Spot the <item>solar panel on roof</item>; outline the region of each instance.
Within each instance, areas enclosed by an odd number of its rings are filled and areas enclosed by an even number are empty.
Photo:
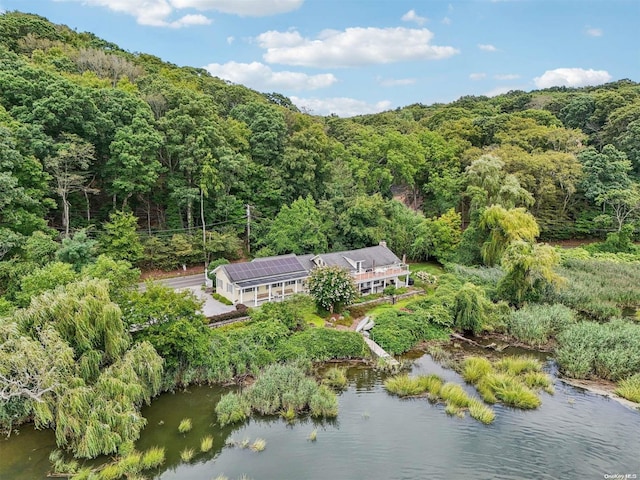
[[[281,258],[267,259],[256,262],[252,262],[237,264],[226,265],[227,271],[234,281],[241,281],[254,278],[258,278],[270,276],[286,274],[296,272],[305,272],[304,268],[295,256]]]

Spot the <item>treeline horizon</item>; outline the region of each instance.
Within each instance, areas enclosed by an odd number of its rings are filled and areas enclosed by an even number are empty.
[[[214,256],[233,258],[243,254],[247,205],[252,210],[251,254],[261,255],[323,251],[371,246],[385,239],[396,253],[417,260],[439,256],[424,246],[426,235],[438,237],[438,223],[465,228],[471,222],[477,195],[484,195],[485,204],[499,203],[510,190],[521,196],[510,207],[527,207],[537,220],[542,240],[600,237],[628,226],[631,236],[637,227],[633,210],[640,172],[640,84],[627,79],[593,87],[514,91],[494,97],[465,96],[446,104],[415,104],[380,113],[347,118],[303,114],[285,95],[260,92],[213,77],[204,68],[180,67],[144,53],[131,53],[90,33],[80,33],[36,15],[14,11],[0,15],[0,187],[4,193],[0,208],[0,241],[5,259],[19,253],[29,237],[39,230],[57,239],[86,228],[89,236],[99,236],[114,211],[130,212],[137,218],[137,230],[148,233],[149,251],[192,249],[180,262],[202,261],[202,225],[217,245]],[[606,195],[611,190],[621,193],[616,199]]]

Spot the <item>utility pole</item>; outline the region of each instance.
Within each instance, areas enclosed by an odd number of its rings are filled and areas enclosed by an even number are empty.
[[[247,253],[250,254],[250,229],[251,213],[250,206],[248,203],[246,206],[247,229]]]

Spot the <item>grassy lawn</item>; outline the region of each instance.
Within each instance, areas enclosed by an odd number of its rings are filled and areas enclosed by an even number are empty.
[[[421,271],[425,271],[436,276],[444,274],[445,272],[442,266],[436,263],[427,262],[425,263],[415,263],[409,264],[409,268],[413,275],[413,273]]]
[[[312,324],[318,327],[324,327],[325,323],[325,319],[317,313],[317,309],[315,304],[311,298],[309,298],[309,301],[299,302],[298,307],[299,308],[298,313],[301,314],[303,319],[306,324]]]

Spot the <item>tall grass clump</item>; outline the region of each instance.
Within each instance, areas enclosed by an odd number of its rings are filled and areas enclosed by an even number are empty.
[[[180,452],[180,456],[183,462],[190,462],[194,456],[195,454],[194,450],[190,448],[185,448]]]
[[[518,310],[513,311],[508,319],[507,325],[509,334],[525,344],[533,346],[541,346],[547,344],[551,338],[563,331],[569,326],[575,323],[575,315],[573,310],[566,306],[559,304],[547,305],[533,304],[529,304]]]
[[[211,436],[206,436],[201,439],[200,448],[201,452],[208,452],[212,449],[213,445],[213,437]]]
[[[190,418],[186,418],[182,420],[181,421],[178,427],[178,431],[183,434],[188,433],[192,428],[192,421]]]
[[[494,363],[494,367],[498,370],[514,376],[530,372],[538,372],[542,370],[542,365],[536,358],[528,356],[508,356],[510,357],[505,357]]]
[[[558,336],[558,347],[556,351],[556,358],[561,372],[570,377],[577,378],[587,378],[595,376],[606,379],[617,381],[627,378],[640,371],[640,326],[634,322],[622,319],[616,319],[607,323],[601,324],[593,322],[580,322],[568,328]]]
[[[467,357],[462,364],[462,374],[466,381],[474,385],[480,396],[487,403],[492,404],[500,402],[516,408],[527,409],[537,408],[542,402],[535,391],[542,389],[551,394],[553,390],[551,378],[542,371],[542,365],[536,358],[525,356],[508,356],[492,363],[485,359],[478,357]]]
[[[261,438],[257,438],[249,447],[252,451],[257,452],[262,452],[266,447],[266,442],[265,440]]]
[[[165,449],[160,447],[155,446],[148,449],[143,453],[141,460],[141,466],[142,470],[154,469],[158,467],[165,462]]]
[[[338,400],[336,395],[332,390],[322,384],[311,397],[309,404],[312,417],[319,417],[332,418],[338,416]]]
[[[469,407],[471,399],[464,389],[460,385],[452,383],[445,383],[440,389],[439,393],[439,397],[441,398],[449,404],[459,408],[465,408]]]
[[[267,367],[258,377],[254,383],[242,394],[230,393],[223,396],[218,403],[215,410],[220,424],[224,425],[244,420],[254,411],[264,415],[274,415],[279,413],[290,421],[298,414],[309,410],[313,416],[324,417],[333,417],[337,415],[338,404],[337,397],[331,389],[324,385],[320,385],[312,378],[308,376],[300,366],[292,364],[274,364]]]
[[[425,376],[411,377],[405,374],[389,378],[384,382],[384,386],[387,391],[401,397],[416,396],[428,392],[434,395],[438,395],[443,382],[438,376],[433,374]]]
[[[486,405],[481,401],[476,398],[471,398],[468,407],[470,416],[483,423],[488,424],[492,423],[495,419],[495,413],[492,408]]]
[[[338,391],[343,390],[346,388],[348,382],[345,368],[332,367],[326,371],[323,377],[322,383]]]
[[[623,380],[619,383],[618,387],[615,391],[616,394],[624,398],[633,402],[640,403],[640,372],[627,379]]]
[[[479,387],[478,391],[487,403],[496,403],[491,401],[495,398],[499,400],[506,405],[522,409],[534,409],[541,405],[541,400],[533,391],[528,388],[517,378],[508,374],[499,373],[489,374],[481,379],[482,391]],[[489,398],[485,398],[484,393],[490,392]]]
[[[476,384],[481,378],[489,373],[493,370],[491,363],[486,358],[478,357],[467,357],[462,364],[462,371],[461,373],[465,381],[472,384]]]
[[[231,392],[222,396],[215,408],[218,420],[221,426],[226,426],[224,425],[245,421],[251,412],[251,406],[245,395]]]

